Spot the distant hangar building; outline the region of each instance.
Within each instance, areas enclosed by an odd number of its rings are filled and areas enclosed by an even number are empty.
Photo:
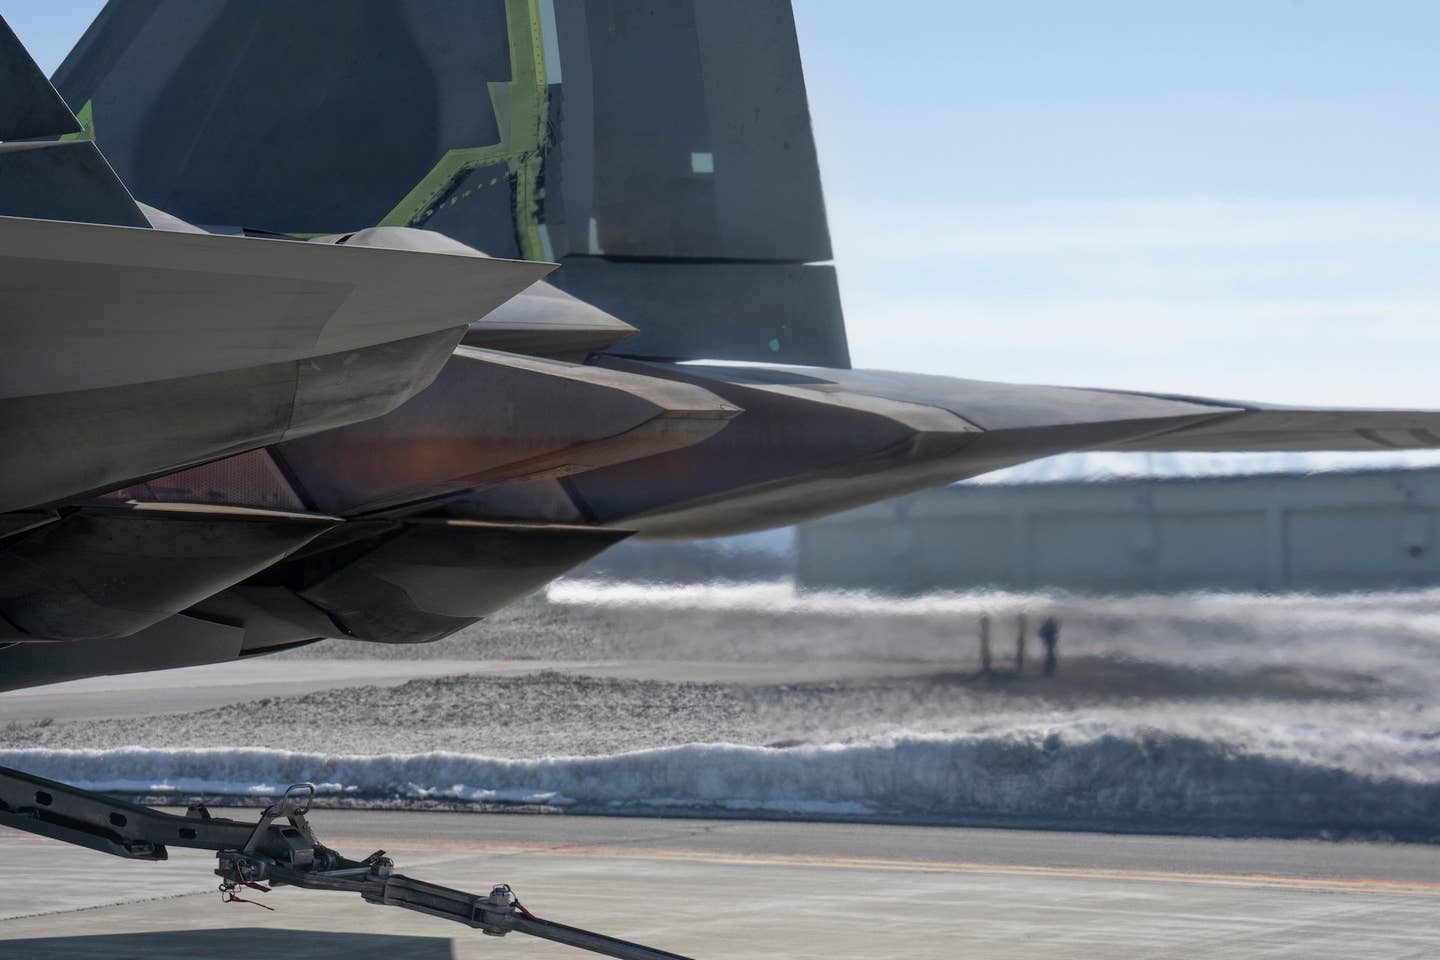
[[[1098,481],[1057,480],[996,484],[960,484],[878,504],[800,526],[797,533],[796,585],[816,589],[860,589],[905,593],[983,588],[1058,589],[1091,594],[1196,591],[1332,592],[1440,586],[1440,520],[1440,466],[1421,469],[1371,469],[1303,475],[1294,472],[1200,478],[1152,476]]]

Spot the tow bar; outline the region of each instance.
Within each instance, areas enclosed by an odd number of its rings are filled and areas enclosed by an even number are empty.
[[[239,890],[267,892],[277,886],[356,893],[369,903],[401,907],[461,923],[496,937],[516,932],[622,960],[689,960],[681,955],[536,917],[521,904],[508,885],[497,885],[484,897],[395,874],[393,862],[382,850],[356,862],[318,842],[307,820],[316,790],[311,783],[293,785],[253,823],[212,816],[204,804],[192,804],[184,817],[162,812],[0,766],[0,824],[128,859],[159,861],[167,859],[167,845],[216,851],[221,894],[227,900],[244,902]]]

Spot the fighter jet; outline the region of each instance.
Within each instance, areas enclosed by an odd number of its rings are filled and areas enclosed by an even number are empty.
[[[258,656],[327,638],[386,643],[433,642],[486,617],[627,537],[704,538],[779,526],[1066,451],[1374,450],[1440,447],[1440,412],[1331,410],[851,369],[792,14],[786,0],[426,0],[110,0],[50,82],[0,21],[0,534],[0,689]],[[519,930],[622,957],[674,956],[535,919],[502,887],[483,898],[404,879],[383,856],[350,861],[314,840],[303,785],[250,825],[213,817],[201,806],[177,818],[14,771],[0,771],[0,823],[125,857],[162,859],[168,843],[216,850],[224,884],[284,883],[352,892],[500,932]]]

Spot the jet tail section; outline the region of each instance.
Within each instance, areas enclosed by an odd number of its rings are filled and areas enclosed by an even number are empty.
[[[149,227],[148,221],[94,144],[74,136],[84,133],[82,126],[38,67],[4,19],[0,18],[0,141],[0,187],[0,216]]]
[[[56,85],[72,108],[93,120],[94,135],[136,197],[192,223],[240,225],[293,234],[344,234],[377,225],[429,228],[494,256],[560,261],[552,283],[639,330],[612,352],[671,360],[719,358],[848,367],[849,361],[805,89],[793,17],[787,0],[673,0],[657,6],[620,0],[475,0],[460,5],[394,0],[111,0],[56,74]]]
[[[81,126],[4,19],[0,16],[0,90],[5,91],[0,103],[0,141],[24,140],[73,134],[81,131]]]

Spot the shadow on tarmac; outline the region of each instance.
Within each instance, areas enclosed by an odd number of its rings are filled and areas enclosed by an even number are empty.
[[[0,941],[0,955],[15,960],[192,960],[203,957],[282,957],[286,960],[352,960],[359,957],[382,957],[386,960],[452,960],[452,940],[447,937],[426,937],[279,929],[243,928],[61,937]]]

